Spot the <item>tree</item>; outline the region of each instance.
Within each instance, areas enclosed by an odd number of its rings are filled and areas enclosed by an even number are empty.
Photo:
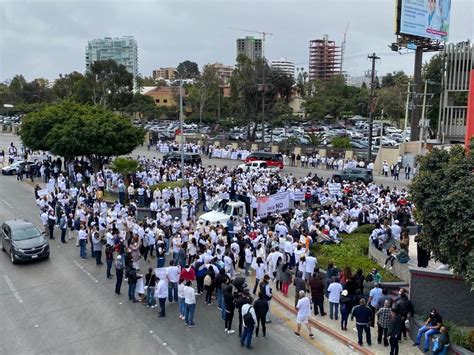
[[[216,100],[219,88],[219,79],[216,72],[215,68],[211,65],[206,65],[203,69],[203,73],[197,77],[196,83],[188,88],[188,100],[193,107],[195,112],[197,111],[199,116],[199,122],[202,122],[203,114],[204,114],[210,100],[214,98]]]
[[[139,164],[137,160],[127,158],[123,157],[119,157],[115,159],[111,163],[110,167],[113,171],[122,175],[123,176],[125,176],[129,174],[134,173],[139,170]]]
[[[422,225],[420,240],[421,245],[431,251],[436,259],[451,266],[455,273],[462,275],[474,287],[474,209],[472,205],[474,197],[474,150],[468,155],[461,146],[453,146],[449,151],[441,149],[434,149],[425,156],[419,159],[419,173],[414,179],[409,189],[413,203],[416,207],[415,214],[418,223]]]
[[[143,142],[144,132],[141,128],[133,126],[128,119],[119,116],[98,106],[81,105],[69,102],[47,107],[42,111],[29,114],[24,118],[20,134],[25,145],[34,150],[47,150],[68,160],[78,156],[85,156],[92,162],[94,169],[97,169],[104,158],[128,154],[132,152],[135,147]]]
[[[340,149],[347,149],[351,148],[351,146],[350,139],[347,137],[334,137],[331,142],[333,148]]]
[[[62,75],[64,74],[59,74],[59,78],[55,80],[53,87],[53,91],[56,97],[60,100],[62,100],[73,97],[77,90],[78,83],[84,80],[84,75],[76,71],[68,74]]]
[[[198,66],[198,64],[194,62],[187,60],[185,60],[178,65],[176,70],[178,74],[178,77],[182,79],[192,79],[197,78],[200,74]]]
[[[324,134],[320,133],[310,133],[305,136],[305,138],[309,140],[309,145],[313,147],[317,147],[321,145],[323,142],[324,138]]]
[[[422,70],[422,76],[423,80],[428,80],[427,92],[434,95],[428,98],[427,105],[432,106],[428,108],[426,116],[430,121],[430,126],[431,130],[430,135],[434,136],[438,126],[440,99],[442,88],[441,84],[445,69],[445,65],[444,56],[437,54],[431,58],[429,62],[425,63]]]
[[[402,71],[394,71],[394,72],[386,74],[382,79],[381,86],[382,88],[398,86],[405,85],[409,82],[409,79],[407,75]]]
[[[75,98],[78,102],[98,105],[115,110],[120,110],[129,105],[131,102],[133,94],[133,75],[129,73],[124,65],[119,65],[113,59],[102,61],[96,61],[92,64],[91,69],[81,81],[77,84],[75,92]]]

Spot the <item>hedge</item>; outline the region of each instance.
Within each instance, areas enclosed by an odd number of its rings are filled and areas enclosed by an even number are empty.
[[[332,244],[316,245],[313,249],[318,260],[318,265],[325,270],[329,262],[334,261],[335,264],[340,270],[349,265],[352,269],[353,274],[359,269],[363,270],[364,275],[370,273],[373,268],[377,268],[381,272],[383,282],[401,281],[396,276],[383,269],[375,262],[368,257],[369,235],[368,233],[360,233],[360,229],[365,230],[365,226],[357,230],[352,234],[342,234],[343,241],[339,244]]]

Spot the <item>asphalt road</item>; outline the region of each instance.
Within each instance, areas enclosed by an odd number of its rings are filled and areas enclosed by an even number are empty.
[[[126,296],[114,296],[114,281],[106,278],[104,267],[98,268],[92,259],[80,260],[78,249],[72,241],[63,246],[57,239],[51,242],[51,256],[49,260],[30,264],[12,265],[7,255],[0,252],[0,354],[134,354],[155,352],[161,354],[241,354],[243,350],[240,345],[236,334],[228,335],[224,333],[224,326],[216,306],[208,306],[204,304],[203,296],[199,296],[195,316],[196,328],[187,328],[179,318],[176,304],[167,305],[167,318],[158,318],[158,309],[149,309],[140,304],[129,303]],[[257,338],[252,342],[258,354],[350,354],[351,350],[326,335],[316,332],[316,339],[312,341],[294,336],[294,317],[276,305],[272,305],[272,323],[267,327],[268,339]],[[38,208],[34,205],[32,186],[28,183],[17,182],[15,176],[0,176],[0,221],[16,218],[24,218],[40,226]],[[124,284],[121,292],[126,294],[127,288]],[[238,325],[234,317],[234,329]]]

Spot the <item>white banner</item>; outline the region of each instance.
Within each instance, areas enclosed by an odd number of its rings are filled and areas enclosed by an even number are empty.
[[[289,211],[290,200],[289,197],[289,192],[278,193],[270,196],[262,196],[257,199],[257,218],[264,218],[270,214],[279,213],[285,213]]]
[[[48,189],[42,189],[37,191],[39,197],[41,198],[48,194]]]
[[[340,183],[328,183],[329,193],[332,195],[339,195],[341,191],[341,187]]]
[[[299,190],[295,190],[293,194],[294,196],[294,201],[303,201],[305,198],[305,194],[304,192]]]
[[[237,158],[238,153],[234,151],[234,152],[231,153],[231,158],[232,160],[236,160]]]

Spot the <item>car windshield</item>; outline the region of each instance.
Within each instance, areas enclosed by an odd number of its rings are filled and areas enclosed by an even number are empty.
[[[230,205],[226,205],[225,211],[224,212],[225,214],[230,216],[232,213],[232,207]]]
[[[31,239],[39,236],[40,234],[39,230],[37,228],[33,227],[29,227],[29,228],[14,230],[12,235],[12,239],[17,241]]]

